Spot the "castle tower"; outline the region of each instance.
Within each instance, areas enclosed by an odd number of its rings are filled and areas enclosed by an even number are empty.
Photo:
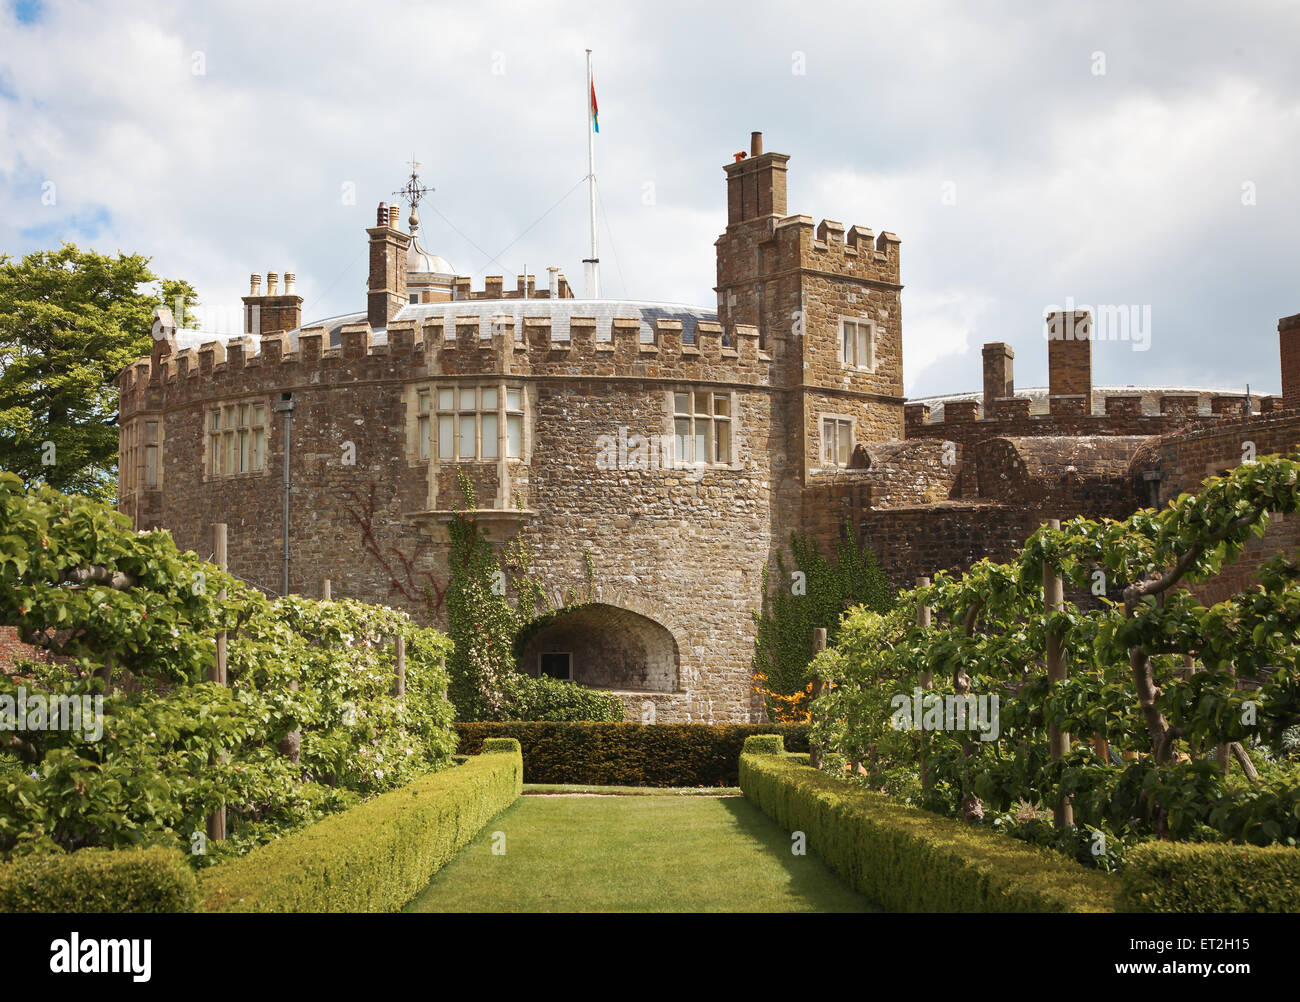
[[[758,326],[760,350],[771,355],[773,385],[791,390],[782,424],[786,431],[785,454],[805,485],[819,471],[848,467],[855,443],[899,438],[903,435],[900,240],[888,231],[876,239],[870,229],[826,220],[816,225],[810,216],[786,215],[787,155],[763,152],[762,133],[751,133],[750,153],[738,152],[734,163],[725,166],[728,190],[728,225],[716,243],[719,320],[729,335],[739,323]]]

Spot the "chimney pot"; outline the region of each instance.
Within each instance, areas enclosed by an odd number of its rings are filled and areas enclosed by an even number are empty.
[[[400,206],[394,204],[389,207],[389,212],[388,225],[394,229],[399,229],[400,218]]]
[[[250,287],[249,296],[256,296],[260,295],[261,283],[262,279],[260,274],[252,274],[250,277]]]
[[[558,298],[558,274],[560,269],[556,266],[549,266],[547,270],[549,274],[549,298],[554,299]]]
[[[295,295],[296,275],[297,274],[286,272],[284,276],[285,285],[284,290],[285,295]]]
[[[762,135],[761,131],[756,131],[751,133],[751,144],[750,157],[761,156],[763,152]]]
[[[279,278],[278,273],[271,271],[267,271],[267,296],[275,296],[279,294]]]
[[[384,202],[379,202],[377,212],[377,226],[387,226],[389,219],[388,203]]]

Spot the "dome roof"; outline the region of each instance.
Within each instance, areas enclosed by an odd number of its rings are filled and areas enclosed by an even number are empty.
[[[455,276],[456,272],[451,264],[444,258],[425,250],[418,239],[419,218],[413,209],[408,222],[411,235],[411,240],[407,253],[407,273],[435,274],[445,276]]]

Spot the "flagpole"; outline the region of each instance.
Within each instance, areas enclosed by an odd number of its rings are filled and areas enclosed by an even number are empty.
[[[586,49],[587,61],[587,125],[589,164],[588,180],[589,184],[590,258],[584,260],[585,272],[586,298],[591,299],[599,298],[599,282],[596,225],[596,204],[594,158],[594,124],[593,105],[594,86],[591,63],[591,49]]]

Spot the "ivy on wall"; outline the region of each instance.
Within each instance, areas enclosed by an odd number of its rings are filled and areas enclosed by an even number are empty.
[[[451,680],[449,693],[460,720],[622,720],[623,702],[610,693],[551,678],[529,676],[516,671],[520,640],[560,615],[590,602],[594,584],[594,564],[589,553],[585,555],[587,578],[585,589],[570,590],[559,608],[554,607],[541,582],[531,573],[532,555],[526,543],[516,535],[499,553],[472,512],[477,508],[473,484],[463,474],[457,478],[465,502],[450,522],[450,580],[445,594],[450,635],[455,646],[448,665]],[[518,600],[512,605],[507,593],[512,588]]]
[[[755,691],[763,695],[765,709],[770,719],[779,722],[805,722],[811,691],[810,663],[814,656],[813,629],[824,626],[831,644],[838,635],[841,616],[849,607],[862,606],[881,613],[893,606],[893,591],[872,550],[858,544],[846,524],[837,543],[834,563],[822,554],[815,537],[794,532],[790,537],[794,568],[789,569],[782,554],[776,556],[776,576],[755,617],[757,628],[753,666]]]

